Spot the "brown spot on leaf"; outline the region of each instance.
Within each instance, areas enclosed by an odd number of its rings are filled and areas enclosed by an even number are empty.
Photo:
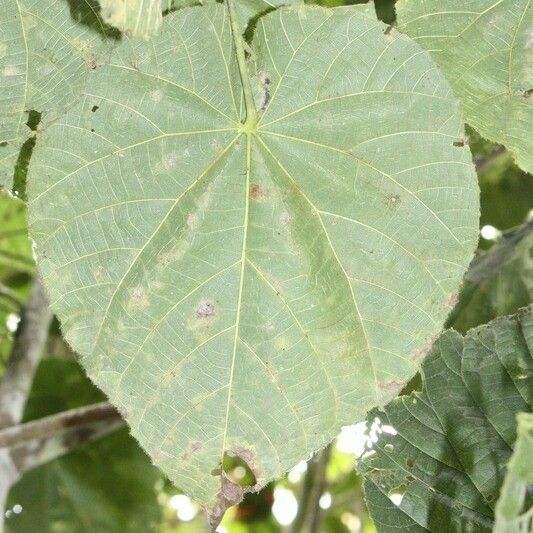
[[[105,281],[106,277],[106,272],[105,268],[101,265],[100,265],[95,268],[93,272],[94,278],[97,283],[101,283]]]
[[[411,354],[409,358],[412,362],[417,363],[421,362],[425,357],[431,348],[434,342],[438,335],[435,335],[430,338],[431,339],[419,348],[414,350]]]
[[[388,194],[386,197],[386,202],[388,206],[396,206],[400,204],[401,203],[401,199],[400,195],[396,194]]]
[[[146,308],[149,304],[148,298],[146,292],[144,288],[140,286],[134,288],[131,292],[130,303],[135,308],[141,309]]]
[[[256,477],[258,477],[257,472],[257,467],[255,459],[255,453],[253,450],[236,445],[233,445],[229,450],[230,453],[244,461],[248,467]]]
[[[187,217],[187,227],[191,230],[193,230],[197,229],[199,222],[198,217],[199,216],[194,213],[190,213]]]
[[[166,373],[165,374],[160,383],[160,387],[164,389],[165,389],[169,388],[171,384],[175,381],[180,373],[178,368],[173,368],[172,370]]]
[[[225,513],[229,508],[239,503],[243,499],[244,491],[242,487],[232,481],[222,472],[221,475],[221,487],[218,493],[216,502],[212,508],[207,511],[208,520],[212,533],[216,533],[215,532]]]
[[[458,301],[458,296],[456,292],[454,292],[450,294],[447,300],[447,303],[449,307],[455,307]]]
[[[263,111],[265,110],[269,103],[271,98],[270,91],[271,80],[267,73],[261,72],[259,75],[259,84],[262,95],[260,106],[260,110]]]
[[[164,268],[168,266],[168,265],[181,259],[185,254],[190,247],[191,243],[185,239],[177,242],[171,251],[162,253],[158,256],[157,261],[158,265]]]
[[[215,306],[213,302],[207,301],[203,301],[197,306],[196,310],[196,314],[197,318],[207,318],[215,316]]]
[[[95,54],[88,47],[84,46],[81,50],[81,56],[83,61],[88,69],[93,70],[97,68],[98,66],[97,58]]]
[[[392,380],[392,381],[383,382],[378,384],[379,388],[385,392],[394,394],[395,395],[399,393],[402,389],[404,385],[404,383]]]
[[[197,453],[203,449],[203,443],[199,441],[194,441],[190,446],[188,451],[184,453],[181,457],[183,461],[189,461],[192,456],[193,455]]]
[[[270,193],[269,189],[258,183],[251,184],[249,196],[252,200],[259,201],[265,200],[269,197]]]

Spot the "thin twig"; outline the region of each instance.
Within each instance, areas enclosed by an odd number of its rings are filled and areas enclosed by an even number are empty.
[[[115,408],[105,402],[69,410],[18,426],[0,431],[0,447],[5,444],[11,448],[11,456],[15,465],[21,474],[35,467],[62,456],[79,446],[99,439],[125,426],[125,422]]]
[[[34,277],[28,301],[21,309],[21,319],[4,375],[0,384],[0,429],[19,424],[22,419],[24,410],[31,388],[35,372],[40,360],[43,349],[47,338],[52,316],[45,291],[37,272]],[[4,508],[10,488],[17,482],[21,475],[9,449],[0,449],[0,466],[2,473],[0,477],[0,533],[2,533],[4,524]]]
[[[52,316],[45,291],[38,275],[35,275],[28,301],[21,311],[21,319],[4,376],[0,384],[0,428],[6,427],[20,423],[36,370],[48,335],[48,331]]]
[[[320,529],[320,510],[319,501],[326,487],[326,472],[331,450],[331,445],[329,445],[314,458],[309,461],[307,470],[303,485],[298,508],[298,512],[292,527],[292,533],[317,533]]]
[[[0,448],[8,447],[13,448],[34,440],[44,440],[67,432],[73,429],[78,429],[95,423],[108,422],[114,422],[122,420],[117,410],[108,401],[99,403],[65,411],[26,423],[10,427],[0,430]]]

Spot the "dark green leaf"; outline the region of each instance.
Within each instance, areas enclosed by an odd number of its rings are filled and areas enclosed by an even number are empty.
[[[494,509],[502,483],[506,465],[511,455],[516,436],[515,414],[533,408],[533,306],[515,316],[499,318],[486,325],[469,331],[465,338],[450,329],[441,336],[422,365],[423,391],[395,399],[382,411],[371,413],[369,421],[379,416],[381,424],[393,427],[397,433],[383,432],[362,465],[366,478],[365,486],[367,502],[380,533],[396,531],[467,532],[490,531],[494,517]],[[391,494],[402,495],[401,503],[392,503]]]

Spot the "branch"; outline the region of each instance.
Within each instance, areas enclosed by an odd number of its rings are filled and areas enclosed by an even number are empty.
[[[507,154],[505,147],[502,145],[496,145],[492,151],[488,154],[484,156],[474,158],[475,167],[478,175],[482,174],[486,170],[495,163],[496,160],[499,159],[502,154]]]
[[[44,440],[73,431],[79,431],[81,428],[104,422],[109,423],[122,420],[119,413],[112,405],[107,402],[103,402],[83,407],[72,409],[19,425],[6,428],[0,431],[0,448],[14,448],[34,440]]]
[[[48,300],[38,274],[34,278],[29,298],[27,304],[22,308],[21,321],[14,340],[13,346],[6,370],[0,385],[0,428],[18,424],[22,419],[24,409],[31,387],[36,369],[38,365],[47,337],[52,315],[48,305]]]
[[[331,450],[331,443],[315,457],[308,462],[308,467],[303,485],[298,508],[298,512],[292,527],[292,533],[299,533],[304,532],[309,533],[317,533],[320,529],[320,513],[319,500],[324,491],[326,484],[326,472]]]
[[[0,429],[19,424],[22,419],[24,410],[31,388],[35,372],[40,360],[47,337],[52,315],[48,305],[48,300],[38,273],[34,277],[28,301],[21,309],[21,319],[4,375],[0,384]],[[20,477],[21,473],[15,462],[9,449],[0,449],[0,467],[2,474],[0,478],[0,533],[3,531],[4,506],[10,489]]]
[[[110,404],[106,402],[104,402],[65,411],[16,426],[13,426],[0,430],[0,448],[13,448],[37,439],[41,441],[74,430],[100,422],[115,422],[118,420],[122,420],[117,410]]]
[[[4,506],[10,489],[26,471],[64,455],[76,447],[96,440],[126,425],[117,411],[107,401],[94,405],[66,411],[27,423],[9,427],[0,430],[0,471],[2,475],[0,479],[0,533],[3,531]]]
[[[485,280],[490,278],[497,274],[506,261],[512,256],[516,248],[524,239],[533,236],[533,222],[531,221],[504,232],[499,241],[491,248],[487,252],[483,252],[474,258],[465,277],[469,281],[478,284]]]
[[[95,404],[62,412],[17,426],[10,427],[0,431],[0,448],[11,448],[11,457],[20,475],[28,470],[61,456],[79,446],[96,440],[118,429],[125,427],[125,423],[116,409],[110,404],[106,402]]]

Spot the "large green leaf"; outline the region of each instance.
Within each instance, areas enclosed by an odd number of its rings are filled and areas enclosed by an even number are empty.
[[[424,50],[359,9],[283,8],[259,20],[249,70],[257,102],[259,124],[240,122],[244,115],[242,88],[227,11],[221,4],[182,9],[165,17],[161,34],[148,44],[123,42],[110,64],[91,73],[79,105],[44,132],[30,167],[30,222],[41,271],[68,341],[79,353],[90,376],[125,413],[133,434],[172,480],[207,507],[213,506],[221,486],[220,464],[225,451],[237,453],[249,464],[260,487],[333,438],[342,425],[362,419],[368,409],[391,399],[414,372],[430,338],[439,332],[477,241],[478,193],[456,100]]]
[[[94,0],[54,0],[44,2],[40,0],[0,0],[0,188],[11,188],[15,165],[21,147],[31,132],[27,125],[28,111],[35,110],[43,113],[43,125],[54,119],[58,110],[63,110],[73,103],[86,74],[100,66],[107,48],[106,38],[110,33],[99,18]]]
[[[532,36],[533,14],[531,0],[472,0],[466,3],[462,0],[398,0],[397,7],[399,29],[413,38],[423,47],[431,52],[436,62],[447,77],[456,94],[463,102],[467,122],[476,128],[482,135],[505,145],[514,153],[517,163],[527,171],[533,172],[533,103],[530,97],[533,89],[533,57]]]
[[[157,530],[161,509],[157,501],[154,485],[162,477],[126,430],[121,430],[98,441],[79,448],[67,455],[28,472],[22,478],[10,491],[8,507],[19,505],[23,508],[21,513],[11,513],[6,523],[8,533],[60,532],[71,533],[144,533]],[[102,395],[83,374],[78,364],[71,360],[44,359],[39,366],[25,412],[25,420],[32,420],[102,400]]]
[[[447,532],[475,532],[490,531],[494,517],[494,509],[503,479],[505,467],[511,455],[516,436],[515,415],[533,408],[533,306],[515,316],[499,318],[488,324],[472,330],[464,337],[452,330],[445,332],[435,344],[422,366],[424,391],[395,399],[381,412],[372,412],[370,419],[378,417],[383,425],[392,426],[398,434],[383,432],[363,464],[363,472],[367,474],[365,485],[367,503],[380,533],[404,531],[411,533],[426,531],[442,533],[444,525]],[[393,503],[388,497],[395,493],[403,496],[401,503]]]
[[[533,413],[518,413],[517,418],[517,439],[513,454],[507,466],[507,472],[501,490],[501,494],[496,506],[494,533],[530,533],[533,529],[533,506],[524,511],[523,506],[531,502],[531,490],[533,486]]]

